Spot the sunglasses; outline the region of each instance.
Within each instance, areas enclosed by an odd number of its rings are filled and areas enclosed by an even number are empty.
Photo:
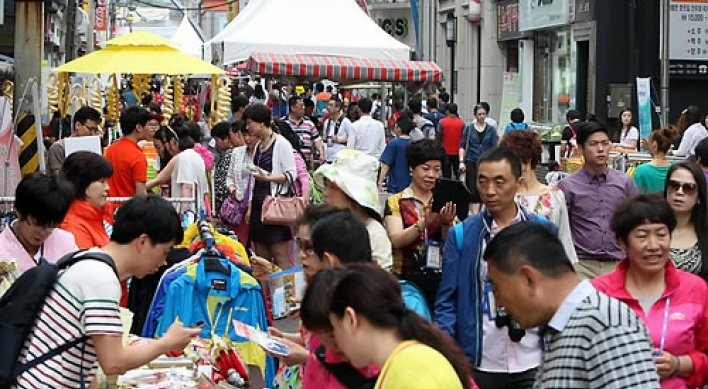
[[[684,194],[690,195],[695,193],[697,190],[697,185],[694,183],[683,183],[678,181],[672,180],[671,179],[668,183],[668,188],[677,193],[680,188],[682,190]]]

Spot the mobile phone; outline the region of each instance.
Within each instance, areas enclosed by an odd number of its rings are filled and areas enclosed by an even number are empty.
[[[192,328],[200,328],[204,326],[205,324],[205,322],[203,321],[199,321],[196,323],[189,327]]]

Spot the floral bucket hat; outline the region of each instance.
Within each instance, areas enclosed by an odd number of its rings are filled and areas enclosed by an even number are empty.
[[[362,206],[378,212],[380,207],[377,182],[379,162],[376,158],[360,151],[348,149],[344,149],[337,153],[332,164],[326,164],[319,167],[315,172],[314,177],[315,181],[320,187],[324,187],[324,180],[327,179],[332,182],[357,203]]]

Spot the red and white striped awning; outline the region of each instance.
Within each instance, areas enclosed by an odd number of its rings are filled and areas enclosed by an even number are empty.
[[[341,57],[258,53],[253,53],[249,58],[248,67],[252,72],[264,75],[276,75],[300,77],[323,78],[334,80],[361,80],[407,82],[441,82],[442,70],[433,62]]]

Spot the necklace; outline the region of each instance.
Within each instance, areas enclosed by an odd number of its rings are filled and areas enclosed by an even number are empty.
[[[274,133],[271,129],[271,131],[268,137],[268,138],[261,142],[262,144],[263,145],[259,145],[259,149],[262,153],[263,152],[268,149],[269,145],[270,147],[270,142],[273,137]]]

